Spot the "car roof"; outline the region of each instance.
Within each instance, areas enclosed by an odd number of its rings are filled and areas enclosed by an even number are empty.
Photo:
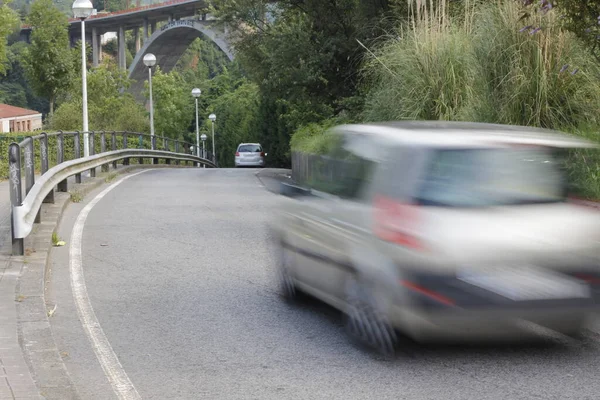
[[[237,146],[240,147],[238,146],[249,145],[254,145],[261,146],[260,143],[241,143]]]
[[[556,131],[546,129],[518,126],[480,123],[437,121],[399,121],[393,122],[342,125],[332,128],[333,133],[348,133],[371,138],[381,141],[420,147],[449,147],[454,148],[477,147],[494,147],[518,144],[523,145],[534,145],[559,148],[583,148],[599,147],[598,144]],[[362,145],[365,145],[365,141],[361,139]]]

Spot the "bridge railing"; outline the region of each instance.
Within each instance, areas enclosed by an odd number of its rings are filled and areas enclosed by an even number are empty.
[[[169,0],[169,1],[158,3],[137,7],[130,8],[106,13],[99,13],[91,16],[86,20],[92,20],[96,19],[109,18],[115,16],[143,11],[150,10],[162,7],[166,7],[176,5],[193,2],[195,0]],[[20,29],[30,29],[32,25],[26,24],[22,24]],[[76,18],[69,18],[68,22],[80,22],[80,20]]]
[[[164,137],[124,131],[110,131],[88,132],[89,148],[89,156],[82,158],[82,143],[85,132],[65,132],[59,131],[26,137],[18,143],[14,142],[8,146],[8,173],[11,204],[11,223],[12,253],[18,255],[24,255],[24,240],[32,230],[33,224],[41,222],[41,207],[43,203],[54,203],[54,192],[68,192],[68,177],[75,176],[75,183],[82,183],[82,173],[89,171],[90,177],[96,177],[96,170],[99,166],[102,171],[109,171],[111,167],[117,170],[119,160],[125,167],[134,164],[144,164],[144,160],[157,165],[162,158],[167,165],[173,161],[178,165],[189,163],[196,166],[217,167],[211,160],[191,154],[191,143]],[[54,146],[55,155],[50,153],[50,140]],[[36,178],[36,169],[39,173]]]

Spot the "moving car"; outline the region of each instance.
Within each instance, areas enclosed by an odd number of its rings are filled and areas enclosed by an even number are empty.
[[[519,340],[538,337],[539,328],[574,336],[582,330],[589,315],[596,311],[600,298],[600,212],[569,201],[569,180],[562,167],[562,154],[568,149],[595,147],[587,142],[551,131],[511,126],[437,122],[399,122],[380,124],[338,126],[328,133],[328,153],[315,163],[309,180],[303,186],[283,184],[283,203],[273,226],[279,258],[280,284],[288,300],[303,291],[343,311],[349,334],[384,354],[394,354],[399,331],[418,341],[439,341]]]
[[[258,143],[243,143],[238,146],[235,155],[235,167],[265,167],[265,157],[268,155],[263,150],[262,146]]]

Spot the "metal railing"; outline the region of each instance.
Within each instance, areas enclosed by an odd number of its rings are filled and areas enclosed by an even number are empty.
[[[43,133],[39,135],[26,137],[19,143],[10,143],[8,151],[8,171],[11,205],[11,224],[12,252],[16,255],[24,255],[24,239],[31,232],[34,223],[41,222],[41,207],[43,203],[54,203],[54,192],[68,192],[68,178],[75,175],[75,183],[82,183],[82,172],[89,171],[90,177],[96,177],[96,168],[101,167],[101,171],[109,171],[110,167],[116,170],[121,159],[124,166],[130,166],[133,160],[142,165],[145,159],[149,159],[152,164],[158,164],[160,159],[164,159],[167,165],[174,161],[178,165],[190,163],[196,166],[217,167],[215,163],[207,159],[190,154],[191,143],[176,140],[164,137],[124,131],[98,132],[88,132],[89,146],[89,157],[81,157],[83,132],[58,132],[54,133]],[[49,139],[55,139],[56,155],[52,166]],[[36,165],[39,165],[40,176],[36,179]],[[23,174],[25,185],[23,193]]]
[[[126,14],[149,10],[176,5],[188,3],[193,3],[199,0],[169,0],[169,1],[131,8],[112,12],[95,14],[90,16],[87,20],[100,19],[109,18],[115,16],[120,16]],[[27,24],[22,24],[20,29],[31,29],[31,25]],[[80,22],[80,19],[74,18],[69,18],[69,22]]]

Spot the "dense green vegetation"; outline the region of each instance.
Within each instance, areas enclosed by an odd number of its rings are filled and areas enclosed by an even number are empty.
[[[31,33],[30,40],[31,44],[24,50],[22,59],[28,81],[36,93],[49,100],[49,113],[53,113],[56,98],[71,85],[72,78],[76,70],[73,57],[69,47],[68,18],[53,6],[52,0],[36,0],[32,5],[26,21],[34,28]]]

